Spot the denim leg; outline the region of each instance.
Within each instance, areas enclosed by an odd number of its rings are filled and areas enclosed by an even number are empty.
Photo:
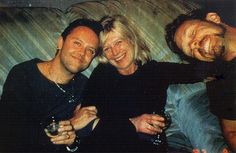
[[[227,147],[222,134],[219,123],[218,118],[211,113],[210,112],[208,106],[209,105],[205,87],[204,85],[197,83],[199,84],[187,85],[172,85],[168,90],[168,98],[166,107],[166,111],[170,112],[172,119],[172,124],[170,128],[166,130],[167,136],[167,141],[171,147],[180,148],[191,152],[193,148],[201,150],[203,149],[207,151],[207,153],[221,153],[223,149]]]

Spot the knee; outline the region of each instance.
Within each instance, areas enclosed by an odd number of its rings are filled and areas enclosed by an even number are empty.
[[[236,130],[234,131],[227,132],[229,131],[225,132],[224,131],[224,135],[226,139],[226,140],[231,148],[235,151],[233,152],[236,152]]]
[[[221,123],[222,123],[222,127],[224,135],[225,138],[230,146],[231,146],[235,153],[236,151],[236,120],[227,120],[223,119]]]

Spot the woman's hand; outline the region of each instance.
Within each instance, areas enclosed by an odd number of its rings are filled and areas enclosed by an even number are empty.
[[[59,144],[69,145],[73,144],[74,140],[75,142],[76,135],[74,130],[72,126],[70,121],[68,120],[66,121],[60,121],[59,124],[60,128],[59,126],[58,133],[60,133],[56,136],[50,139],[53,144],[54,144],[61,145]]]
[[[147,134],[154,135],[158,133],[160,133],[162,132],[162,128],[166,127],[165,126],[164,122],[164,118],[158,115],[154,114],[145,114],[132,118],[130,118],[130,120],[133,124],[135,127],[137,132],[145,133]]]
[[[74,112],[74,114],[73,118],[70,119],[72,125],[75,130],[79,130],[86,126],[89,123],[93,120],[97,118],[96,113],[97,115],[97,110],[95,106],[90,106],[81,108],[81,105],[78,105]]]

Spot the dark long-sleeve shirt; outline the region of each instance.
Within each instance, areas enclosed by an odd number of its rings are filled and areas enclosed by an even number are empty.
[[[3,93],[0,102],[0,120],[1,124],[0,129],[0,152],[47,152],[62,151],[66,150],[64,145],[54,145],[50,142],[50,138],[47,137],[44,131],[44,124],[46,123],[47,119],[53,116],[60,120],[66,120],[72,117],[74,109],[78,104],[83,90],[88,79],[83,74],[77,74],[74,78],[74,80],[65,85],[59,85],[67,92],[64,93],[57,87],[55,83],[49,80],[44,76],[41,73],[37,67],[37,63],[42,62],[40,59],[34,59],[33,60],[27,61],[17,65],[12,68],[3,87]],[[73,93],[75,102],[69,103],[69,99]]]
[[[207,89],[207,93],[209,97],[210,103],[210,109],[214,114],[220,118],[222,118],[230,120],[236,120],[236,59],[235,57],[232,61],[228,62],[225,63],[227,64],[222,64],[221,66],[224,71],[221,76],[216,79],[216,80],[209,82],[208,81],[206,85]]]
[[[106,148],[110,151],[127,151],[130,146],[131,151],[139,151],[143,149],[145,151],[153,151],[153,149],[149,150],[144,149],[152,148],[152,146],[144,147],[144,143],[140,142],[134,126],[129,120],[129,118],[136,117],[142,114],[155,112],[161,114],[163,113],[167,95],[166,91],[170,84],[185,83],[193,83],[201,81],[207,76],[212,73],[214,73],[214,69],[210,63],[206,64],[206,63],[196,65],[169,63],[160,63],[152,61],[140,66],[139,66],[137,71],[130,75],[120,75],[114,67],[109,64],[102,64],[98,65],[93,72],[89,80],[87,92],[85,99],[84,105],[94,105],[97,107],[100,120],[97,126],[91,136],[91,141],[96,141],[97,147],[101,146],[97,143],[106,144],[100,149],[107,151]],[[92,148],[96,148],[94,144]]]

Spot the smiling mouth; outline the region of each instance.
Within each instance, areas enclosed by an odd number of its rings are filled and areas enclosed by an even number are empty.
[[[73,58],[78,61],[81,62],[83,62],[83,60],[81,56],[73,56],[72,54],[72,58]]]
[[[123,54],[115,58],[114,61],[119,62],[120,61],[125,57],[126,53]]]
[[[205,36],[201,42],[200,45],[201,43],[201,52],[204,54],[214,56],[219,54],[223,54],[221,53],[224,52],[224,47],[222,43],[223,42],[220,42],[219,38],[218,38],[215,36]]]
[[[210,44],[211,46],[211,41],[209,36],[206,36],[202,41],[202,48],[201,46],[202,49],[201,50],[206,54],[210,54],[211,53],[210,48],[211,50]]]

